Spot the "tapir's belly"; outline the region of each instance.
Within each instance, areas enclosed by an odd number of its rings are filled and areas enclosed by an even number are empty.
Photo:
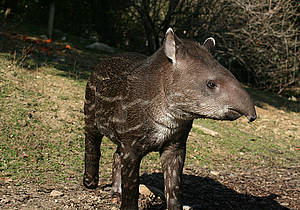
[[[178,125],[170,126],[171,119],[169,119],[165,116],[150,117],[151,113],[147,113],[147,104],[144,100],[137,100],[130,103],[125,102],[113,103],[109,105],[104,103],[97,105],[102,108],[96,112],[95,120],[98,130],[101,133],[118,145],[122,144],[128,144],[133,147],[139,148],[146,152],[154,151],[158,151],[165,145],[172,142],[180,141],[183,135],[187,135],[191,128],[192,121],[188,121],[184,124]],[[165,118],[168,122],[159,121]]]

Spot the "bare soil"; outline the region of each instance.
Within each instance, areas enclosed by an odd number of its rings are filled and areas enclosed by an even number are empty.
[[[299,209],[300,203],[299,199],[300,195],[300,178],[299,168],[255,168],[251,169],[217,173],[202,169],[197,170],[186,168],[184,172],[183,181],[184,205],[188,206],[192,209],[247,209],[251,210],[256,209]],[[77,179],[65,184],[60,184],[52,183],[40,185],[33,183],[25,183],[21,186],[16,186],[12,180],[6,179],[1,179],[0,186],[0,208],[3,209],[119,209],[119,204],[112,201],[110,192],[111,188],[111,184],[110,179],[100,179],[101,185],[95,190],[86,190]],[[139,201],[139,205],[140,209],[165,209],[164,197],[157,193],[153,193],[156,195],[148,197],[141,194]],[[153,188],[163,192],[163,178],[161,173],[153,173],[141,175],[141,183],[145,184],[149,189]],[[59,197],[51,196],[52,190],[56,190],[62,193]]]

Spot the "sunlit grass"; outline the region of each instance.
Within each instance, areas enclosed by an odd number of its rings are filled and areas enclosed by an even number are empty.
[[[81,181],[84,168],[84,127],[83,104],[86,79],[82,78],[77,78],[51,65],[46,65],[30,71],[17,65],[7,54],[0,54],[0,147],[0,177],[10,177],[21,185],[26,182],[35,182],[39,183],[54,182]],[[227,122],[201,119],[195,120],[194,125],[200,125],[219,134],[215,136],[211,135],[194,126],[187,143],[187,150],[185,167],[197,170],[204,168],[219,170],[230,170],[230,168],[246,168],[256,166],[268,167],[269,166],[286,167],[299,165],[300,153],[295,148],[300,148],[300,142],[298,138],[300,116],[295,102],[282,99],[287,108],[283,108],[273,101],[271,96],[265,97],[265,93],[251,90],[257,105],[258,119],[250,124],[243,118],[233,122]],[[100,177],[107,179],[111,177],[113,157],[116,147],[112,142],[104,137],[101,149],[102,157],[100,163]],[[141,174],[162,171],[158,152],[147,155],[143,160],[141,166]]]

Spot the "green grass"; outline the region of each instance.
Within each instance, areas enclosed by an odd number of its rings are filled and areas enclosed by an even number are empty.
[[[257,125],[259,125],[259,119],[255,122],[246,126],[250,127],[245,131],[242,130],[246,123],[242,118],[234,122],[218,122],[211,120],[202,119],[194,121],[196,124],[200,124],[205,127],[218,132],[223,136],[221,137],[215,137],[205,134],[200,130],[193,128],[192,131],[199,134],[197,138],[192,138],[191,146],[188,148],[191,154],[193,151],[201,151],[201,155],[204,156],[209,168],[219,167],[227,161],[234,167],[245,167],[245,165],[249,165],[250,167],[258,165],[265,166],[297,166],[299,163],[299,152],[294,149],[299,146],[300,140],[293,136],[285,136],[281,139],[280,134],[275,133],[271,130],[266,130],[260,134],[256,130]],[[203,147],[198,145],[203,143]],[[194,150],[193,145],[197,145]],[[290,142],[290,144],[283,143],[285,142]],[[191,161],[194,158],[190,158]]]
[[[0,53],[0,171],[0,177],[10,177],[20,185],[27,182],[33,182],[40,183],[78,181],[82,179],[83,171],[84,141],[83,108],[84,92],[86,80],[94,65],[100,61],[98,55],[92,55],[87,52],[73,50],[65,55],[66,63],[57,63],[55,59],[39,57],[28,58],[21,63],[17,62],[19,57],[8,52]],[[186,167],[195,170],[200,170],[204,167],[213,170],[229,170],[233,168],[247,168],[256,166],[267,167],[286,167],[299,165],[300,153],[298,149],[300,145],[299,133],[300,117],[299,102],[294,102],[272,94],[249,89],[257,107],[258,119],[250,124],[244,118],[231,122],[208,120],[203,119],[195,120],[195,123],[218,133],[217,137],[207,134],[197,126],[193,127],[187,146]],[[104,178],[110,178],[113,154],[116,146],[105,137],[101,146],[102,157],[100,165],[100,176]],[[151,153],[142,160],[141,173],[149,173],[160,171],[159,153]],[[28,68],[28,63],[36,63],[35,68]],[[18,51],[16,47],[10,52]]]
[[[71,103],[81,103],[81,99],[77,96],[71,97],[65,92],[55,88],[55,85],[63,81],[58,81],[53,68],[43,68],[38,71],[31,72],[14,65],[11,61],[7,60],[1,56],[1,88],[0,96],[1,102],[0,106],[1,116],[1,139],[0,143],[1,157],[1,176],[9,176],[15,180],[22,182],[32,180],[39,182],[45,182],[49,180],[56,181],[65,181],[66,171],[78,174],[82,172],[82,165],[77,163],[83,162],[83,125],[82,127],[83,116],[79,116],[81,107],[76,107],[77,114],[72,112],[65,115],[63,106],[66,101],[75,100]],[[84,88],[83,83],[73,83],[73,80],[65,80],[77,88],[81,86],[81,96]],[[53,80],[54,88],[49,84],[43,83],[46,76],[49,81]],[[56,95],[57,91],[61,94]],[[71,119],[76,120],[73,123]]]

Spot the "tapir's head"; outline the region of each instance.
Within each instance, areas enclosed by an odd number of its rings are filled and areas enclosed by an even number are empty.
[[[168,60],[167,68],[171,69],[169,85],[165,87],[167,102],[169,107],[177,117],[184,119],[203,118],[207,118],[223,120],[235,120],[243,115],[247,117],[250,122],[256,119],[256,112],[253,103],[248,94],[233,75],[213,58],[209,51],[215,44],[214,38],[209,38],[201,45],[195,42],[180,40],[174,33],[172,29],[167,30],[162,50]]]

